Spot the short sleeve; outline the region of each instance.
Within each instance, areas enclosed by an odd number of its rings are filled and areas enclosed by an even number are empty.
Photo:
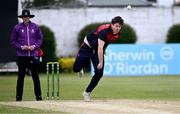
[[[98,37],[100,39],[104,41],[105,41],[108,31],[105,29],[101,31],[100,30]]]

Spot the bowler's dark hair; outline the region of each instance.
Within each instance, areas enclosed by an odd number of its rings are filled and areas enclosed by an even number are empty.
[[[113,18],[111,22],[111,24],[120,23],[118,24],[122,25],[124,24],[124,20],[119,16],[117,16]]]

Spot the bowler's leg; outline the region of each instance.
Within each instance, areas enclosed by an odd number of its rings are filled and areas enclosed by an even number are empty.
[[[93,54],[92,58],[91,58],[95,72],[95,73],[90,82],[88,86],[84,92],[83,93],[84,101],[90,101],[91,97],[90,96],[91,93],[97,85],[103,75],[103,71],[104,65],[103,65],[102,69],[97,69],[97,66],[99,62],[98,57],[98,55],[97,54]]]
[[[76,72],[80,72],[81,70],[85,65],[86,64],[90,61],[90,57],[91,49],[85,44],[83,44],[80,48],[75,60],[73,67],[73,71]]]
[[[86,92],[92,92],[97,85],[103,75],[104,64],[103,67],[101,69],[97,69],[97,66],[99,62],[98,57],[97,53],[96,55],[95,53],[91,59],[92,59],[93,66],[95,71],[93,72],[95,73],[90,82],[87,88],[86,87]]]

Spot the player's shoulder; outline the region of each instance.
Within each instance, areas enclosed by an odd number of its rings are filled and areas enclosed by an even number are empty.
[[[22,28],[23,24],[22,26],[23,23],[19,23],[15,25],[14,28],[15,29],[17,29]]]
[[[99,26],[97,30],[99,34],[100,33],[108,33],[110,29],[110,24],[106,24]]]
[[[98,28],[99,32],[100,30],[109,29],[110,28],[110,24],[102,24],[104,25],[100,25]]]

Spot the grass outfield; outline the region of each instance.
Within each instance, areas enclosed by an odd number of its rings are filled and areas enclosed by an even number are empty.
[[[92,99],[99,99],[103,100],[110,99],[138,99],[159,100],[180,100],[180,76],[143,76],[145,77],[139,76],[135,76],[137,77],[103,77],[100,82],[98,86],[97,86],[92,94]],[[82,93],[89,82],[91,78],[86,73],[86,76],[82,78],[78,78],[77,74],[72,73],[70,74],[61,74],[60,81],[60,99],[65,100],[78,100],[82,99]],[[15,92],[17,76],[16,74],[12,75],[2,75],[1,73],[0,78],[0,101],[15,101]],[[26,101],[33,101],[35,100],[34,95],[33,84],[32,80],[30,76],[26,76],[25,78],[24,89],[24,93],[23,100]],[[42,89],[42,95],[44,100],[46,99],[47,85],[46,87],[47,79],[47,78],[45,74],[40,74],[40,77]]]

